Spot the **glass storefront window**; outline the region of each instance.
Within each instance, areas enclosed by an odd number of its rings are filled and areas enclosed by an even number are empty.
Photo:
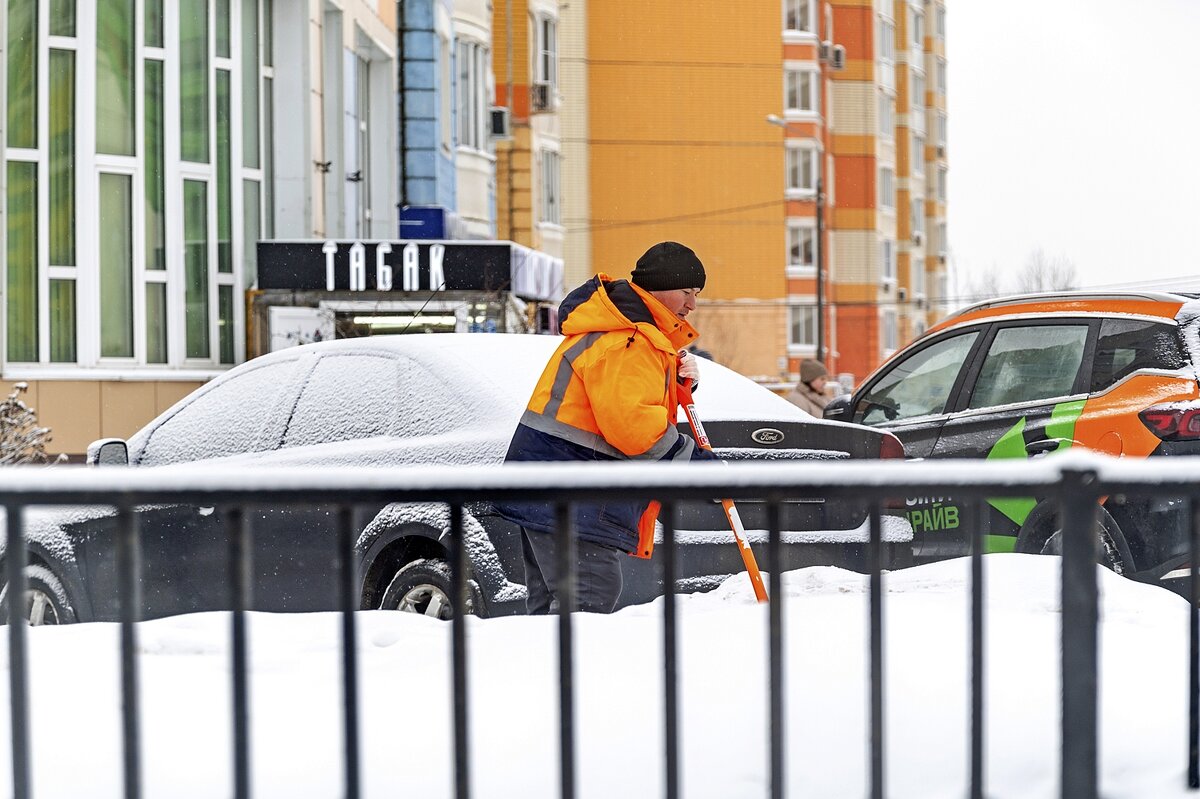
[[[50,24],[49,33],[54,36],[75,37],[75,23],[76,17],[75,0],[52,0],[50,11]]]
[[[144,0],[145,46],[150,47],[162,47],[164,42],[164,31],[163,0]]]
[[[226,58],[230,57],[230,0],[216,0],[215,15],[215,25],[216,53],[217,57]]]
[[[208,0],[179,0],[180,56],[180,96],[181,158],[186,161],[209,163],[209,102]]]
[[[7,165],[7,315],[7,360],[18,362],[34,362],[38,360],[37,227],[37,163],[9,161]]]
[[[218,289],[218,315],[220,362],[224,364],[234,364],[234,310],[233,287],[228,285],[220,285]]]
[[[37,96],[38,74],[37,45],[38,37],[36,0],[8,0],[7,9],[7,141],[9,147],[33,149],[37,147]]]
[[[184,180],[184,279],[186,343],[186,357],[191,358],[210,358],[208,283],[209,279],[208,254],[208,184],[198,180]]]
[[[50,358],[51,362],[70,363],[76,362],[76,285],[74,280],[49,280],[50,320]]]
[[[216,73],[217,171],[216,189],[217,193],[217,247],[218,271],[224,273],[233,272],[231,236],[232,220],[231,195],[231,156],[230,147],[231,126],[230,71],[218,69]]]
[[[260,164],[259,123],[259,96],[258,5],[254,0],[244,0],[242,7],[242,98],[241,102],[242,114],[242,129],[243,165],[248,168],[258,168]]]
[[[164,128],[164,69],[162,61],[145,60],[145,169],[145,268],[149,270],[166,270],[165,233]]]
[[[121,155],[134,155],[135,104],[134,97],[134,0],[98,0],[97,11],[96,74],[96,148],[98,153]]]
[[[132,262],[133,251],[132,230],[132,176],[120,174],[100,174],[99,186],[100,244],[100,332],[102,357],[134,357],[133,321]]]
[[[74,117],[75,95],[75,52],[68,50],[51,49],[49,55],[49,128],[49,260],[52,265],[75,265],[75,121]]]
[[[261,236],[261,196],[260,184],[256,181],[246,179],[243,183],[243,261],[244,275],[243,282],[245,287],[249,288],[255,285],[257,278],[257,243]]]
[[[146,362],[153,364],[167,363],[167,331],[166,284],[158,282],[147,282],[145,286],[146,318]]]

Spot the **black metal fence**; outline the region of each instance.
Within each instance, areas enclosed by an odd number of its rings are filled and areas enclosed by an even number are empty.
[[[347,469],[319,474],[295,469],[239,471],[67,470],[9,470],[0,475],[0,500],[7,512],[6,573],[10,596],[22,596],[26,587],[24,531],[25,508],[42,505],[104,505],[116,507],[121,533],[117,539],[122,608],[121,645],[124,794],[131,799],[142,796],[137,644],[139,551],[137,505],[183,503],[223,508],[235,531],[228,555],[233,582],[232,669],[234,796],[249,797],[253,764],[249,743],[249,700],[245,614],[251,600],[248,505],[315,505],[339,507],[340,585],[345,796],[354,799],[361,795],[355,611],[360,603],[351,554],[355,539],[352,505],[361,502],[441,502],[450,505],[453,602],[459,608],[466,606],[468,565],[463,538],[463,503],[501,499],[556,502],[560,531],[570,530],[571,504],[581,500],[651,498],[662,501],[663,540],[659,550],[666,590],[663,627],[666,797],[680,795],[679,725],[674,510],[677,502],[721,497],[768,502],[769,642],[770,797],[785,796],[784,619],[787,608],[780,571],[780,504],[793,496],[821,495],[864,501],[869,517],[870,797],[885,796],[884,676],[881,518],[885,502],[899,497],[949,493],[968,504],[962,525],[972,535],[971,598],[970,797],[985,796],[984,749],[984,569],[978,509],[987,498],[1038,496],[1059,501],[1063,520],[1061,797],[1083,799],[1098,796],[1097,703],[1098,544],[1093,523],[1099,499],[1116,494],[1188,498],[1192,502],[1188,784],[1200,788],[1200,586],[1195,574],[1200,538],[1200,465],[1185,459],[1127,462],[1073,454],[1023,463],[791,463],[747,464],[736,467],[641,465],[427,468],[419,471]],[[573,633],[573,537],[566,534],[558,551],[563,601],[559,615],[560,793],[566,799],[576,795]],[[30,741],[26,622],[20,618],[8,625],[14,798],[30,797]],[[451,622],[455,796],[471,796],[470,699],[468,695],[465,620],[457,614]]]

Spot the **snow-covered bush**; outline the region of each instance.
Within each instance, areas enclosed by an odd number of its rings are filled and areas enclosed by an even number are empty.
[[[45,463],[51,460],[45,449],[47,443],[51,440],[50,429],[38,426],[36,412],[18,397],[29,388],[26,382],[19,382],[14,385],[10,394],[0,404],[0,465],[8,465]]]

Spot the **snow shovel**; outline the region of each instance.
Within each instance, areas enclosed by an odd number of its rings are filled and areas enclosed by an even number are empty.
[[[753,552],[746,537],[746,533],[735,505],[731,499],[722,499],[721,503],[732,531],[750,579],[757,601],[765,604],[768,600],[767,592]],[[678,387],[679,404],[684,410],[698,445],[703,449],[711,451],[712,447],[696,412],[691,390],[692,381],[688,379],[683,381]]]

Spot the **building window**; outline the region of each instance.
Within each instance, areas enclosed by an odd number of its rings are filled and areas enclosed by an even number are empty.
[[[924,230],[924,203],[923,198],[916,197],[911,200],[910,211],[910,216],[911,228],[914,233],[921,234]]]
[[[486,104],[488,49],[477,43],[461,41],[457,43],[458,74],[459,78],[457,90],[458,145],[481,151],[486,150],[489,139],[487,127],[489,119]]]
[[[881,167],[879,171],[879,189],[878,204],[880,208],[884,208],[891,209],[895,207],[895,191],[894,170],[889,167]]]
[[[789,31],[810,32],[815,32],[815,27],[813,23],[813,15],[814,5],[812,0],[784,0],[785,30]]]
[[[926,289],[925,272],[923,259],[914,258],[910,267],[911,271],[912,293],[917,296],[924,296]]]
[[[816,343],[817,315],[815,305],[799,304],[789,305],[789,345],[795,347],[813,347]]]
[[[894,283],[896,279],[896,266],[894,242],[888,238],[882,238],[880,241],[880,274],[882,282],[887,283]]]
[[[892,354],[898,347],[898,332],[897,315],[896,311],[892,309],[882,311],[881,332],[882,345],[885,355]]]
[[[808,225],[793,224],[788,227],[787,232],[788,254],[787,266],[791,269],[814,269],[816,261],[817,241],[816,228]]]
[[[785,110],[803,112],[819,112],[819,73],[812,70],[790,69],[785,72]]]
[[[947,191],[948,169],[945,167],[939,167],[938,172],[937,192],[938,200],[944,204],[947,200]]]
[[[910,139],[911,143],[911,174],[916,175],[920,175],[924,173],[925,158],[924,159],[925,141],[923,136],[913,134]]]
[[[543,150],[541,159],[542,171],[542,221],[556,225],[561,224],[560,164],[560,156],[558,152],[551,150]]]
[[[5,11],[8,25],[6,126],[5,130],[6,224],[5,365],[36,369],[38,365],[93,367],[102,362],[117,377],[143,365],[200,368],[232,363],[240,349],[241,292],[254,280],[253,251],[261,230],[265,186],[263,135],[270,114],[262,82],[270,76],[262,44],[269,34],[269,0],[97,0],[85,26],[76,25],[78,0],[55,0],[40,24],[34,0],[10,0]],[[236,258],[247,258],[249,271],[237,269]]]
[[[909,20],[910,36],[912,48],[918,51],[923,50],[924,24],[924,15],[915,8],[910,7],[909,12]]]
[[[877,46],[880,69],[879,83],[886,89],[893,89],[895,85],[895,24],[887,19],[879,18],[877,28],[877,35],[878,39]]]
[[[818,152],[814,147],[808,146],[788,147],[786,154],[786,162],[787,180],[786,187],[790,193],[803,194],[815,193],[818,170]]]
[[[946,35],[946,10],[944,6],[938,5],[936,11],[936,34],[939,39],[944,39]]]
[[[910,84],[911,90],[910,105],[914,111],[923,112],[926,104],[925,91],[925,79],[923,73],[914,70],[910,72]]]
[[[936,62],[936,78],[937,90],[940,95],[945,95],[947,92],[947,64],[945,59],[938,58]]]
[[[557,88],[557,21],[553,18],[544,16],[537,19],[537,49],[536,82]]]
[[[947,143],[947,115],[943,112],[939,112],[937,116],[936,138],[936,142],[939,147],[945,147]]]
[[[945,258],[948,254],[948,246],[947,225],[944,221],[937,225],[937,243],[939,256]]]
[[[879,135],[886,139],[890,139],[894,137],[895,133],[895,120],[894,115],[895,99],[888,92],[880,90],[878,97]]]

